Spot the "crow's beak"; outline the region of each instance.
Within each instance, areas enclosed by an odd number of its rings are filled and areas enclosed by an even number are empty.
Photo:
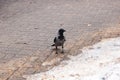
[[[63,31],[66,32],[66,30]]]

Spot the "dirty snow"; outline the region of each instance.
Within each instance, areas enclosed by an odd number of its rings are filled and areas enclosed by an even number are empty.
[[[76,56],[69,56],[70,58],[70,60],[63,61],[59,66],[55,67],[49,71],[36,74],[27,76],[27,80],[120,80],[120,38],[111,38],[113,39],[109,39],[103,40],[100,42],[92,46],[86,47],[82,49],[82,53]]]

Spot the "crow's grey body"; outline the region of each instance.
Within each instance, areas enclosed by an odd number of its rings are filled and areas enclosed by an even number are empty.
[[[66,42],[64,35],[62,34],[66,31],[63,29],[59,29],[58,34],[58,36],[54,38],[54,43],[55,44],[51,45],[56,47],[56,54],[57,52],[57,48],[58,46],[62,46],[62,52],[65,52],[63,51],[64,45],[65,40]]]
[[[64,44],[65,40],[64,35],[62,38],[58,37],[55,37],[54,40],[54,44],[55,42],[54,46],[62,46]]]

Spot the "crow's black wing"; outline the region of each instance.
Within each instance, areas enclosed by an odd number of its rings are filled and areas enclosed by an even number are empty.
[[[55,36],[53,43],[54,41],[54,44],[50,46],[55,46],[57,39]]]
[[[55,43],[57,39],[56,40],[56,36],[54,39],[54,43]]]

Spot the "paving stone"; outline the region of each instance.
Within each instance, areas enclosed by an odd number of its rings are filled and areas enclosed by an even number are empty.
[[[10,80],[26,80],[26,79],[22,77],[18,77],[12,76],[12,77],[8,79]]]
[[[7,69],[5,70],[0,70],[0,80],[6,80],[11,76],[14,71],[14,70]]]

